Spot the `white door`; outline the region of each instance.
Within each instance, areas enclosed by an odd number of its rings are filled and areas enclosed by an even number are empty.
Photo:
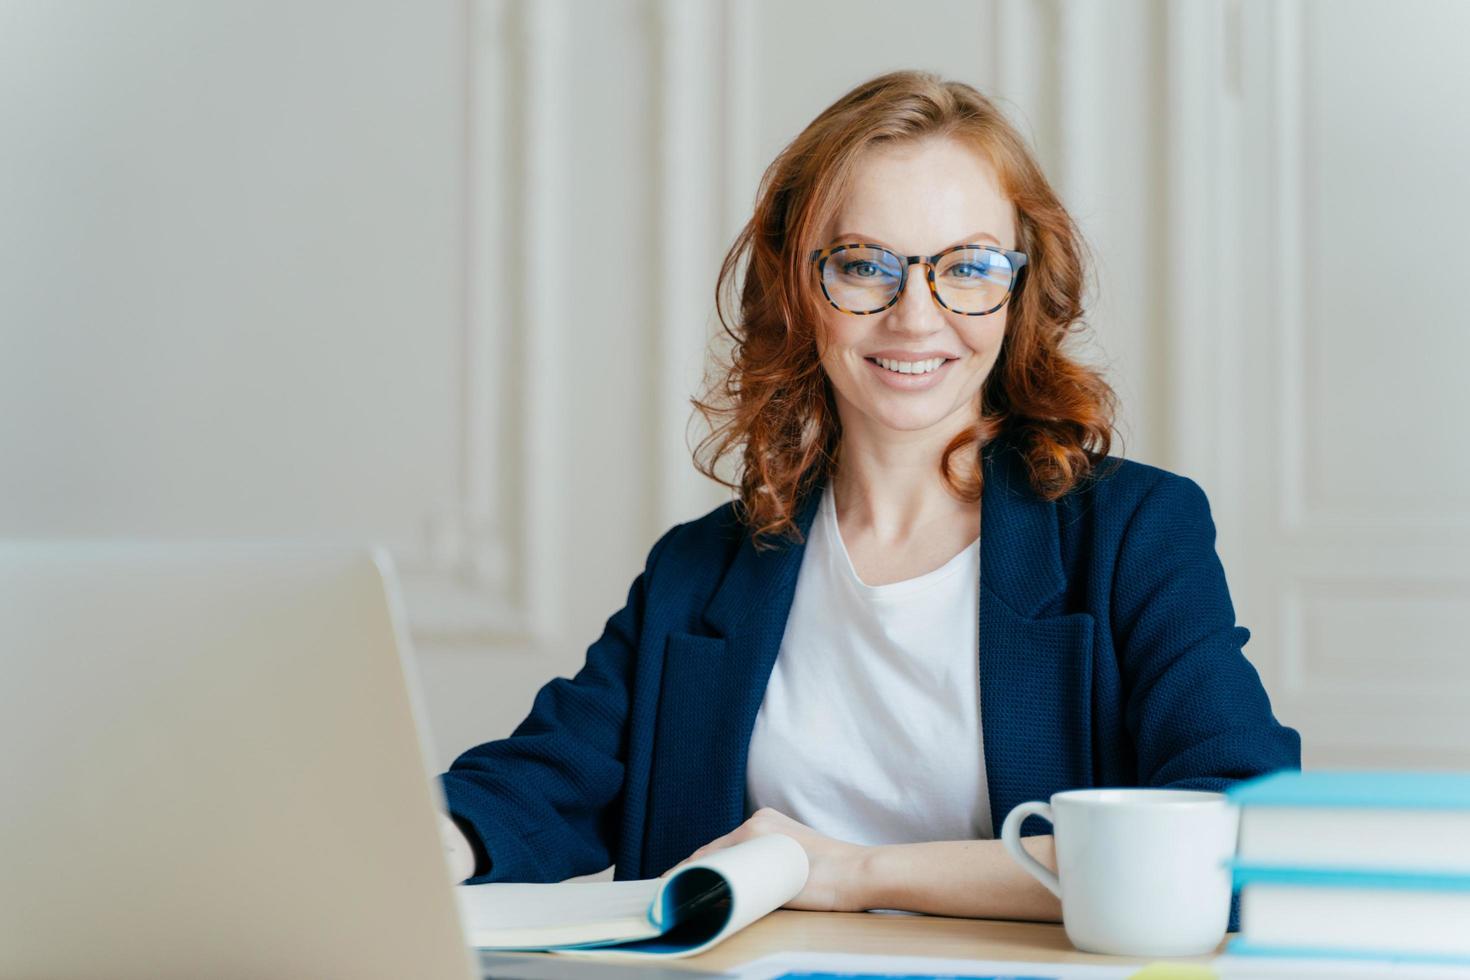
[[[1470,67],[1462,53],[1470,32],[1470,5],[1451,3],[1290,2],[1250,0],[1239,8],[1238,112],[1225,117],[1240,169],[1221,178],[1232,197],[1223,228],[1235,241],[1230,285],[1216,287],[1220,326],[1232,339],[1228,408],[1221,412],[1241,496],[1242,547],[1230,571],[1243,621],[1254,629],[1253,657],[1269,674],[1278,716],[1303,731],[1305,765],[1470,766],[1470,383],[1470,320],[1462,290],[1470,265]]]

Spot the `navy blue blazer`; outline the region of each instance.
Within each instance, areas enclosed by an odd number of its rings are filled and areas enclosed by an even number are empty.
[[[1257,672],[1241,652],[1250,634],[1235,622],[1206,496],[1195,481],[1146,464],[1109,457],[1099,474],[1053,503],[1034,494],[1012,440],[1004,435],[983,446],[979,667],[983,748],[994,827],[1017,804],[1070,788],[1128,786],[1221,789],[1240,779],[1300,765],[1300,735],[1276,721]],[[449,810],[476,840],[482,860],[471,882],[551,882],[616,866],[617,880],[653,878],[745,819],[746,759],[751,732],[782,638],[821,486],[797,501],[803,542],[757,553],[729,503],[664,533],[575,677],[553,679],[539,690],[529,714],[508,737],[467,750],[440,776]],[[1023,833],[1051,833],[1049,824],[1031,817]]]

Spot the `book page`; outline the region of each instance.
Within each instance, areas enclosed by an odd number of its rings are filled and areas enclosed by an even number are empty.
[[[537,884],[495,883],[457,886],[456,893],[468,943],[481,949],[502,950],[550,949],[557,952],[672,957],[692,955],[710,947],[793,898],[803,889],[810,867],[803,847],[787,835],[769,834],[722,849],[686,865],[669,877],[638,881]]]
[[[650,922],[649,911],[662,882],[658,879],[640,881],[536,883],[497,883],[457,886],[456,892],[468,942],[480,948],[525,948],[616,939],[637,939],[657,935],[660,930]]]
[[[664,887],[654,901],[653,920],[676,928],[654,938],[591,951],[599,955],[637,956],[665,958],[691,956],[704,951],[799,895],[809,875],[809,863],[803,846],[784,834],[766,834],[714,852],[706,857],[683,866],[676,874],[661,880]],[[687,876],[695,887],[684,889],[696,916],[677,923],[670,922],[677,902],[662,902],[666,891],[677,891],[676,881]],[[712,889],[709,884],[723,880],[723,887]],[[572,955],[579,950],[562,950]]]

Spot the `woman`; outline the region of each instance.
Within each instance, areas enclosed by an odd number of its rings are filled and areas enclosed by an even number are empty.
[[[812,874],[790,908],[841,910],[888,908],[949,915],[1059,920],[1058,900],[1007,859],[994,832],[1013,805],[1076,786],[1137,786],[1220,789],[1238,779],[1300,764],[1299,734],[1275,720],[1257,673],[1241,653],[1250,632],[1235,624],[1206,497],[1194,481],[1145,464],[1108,457],[1115,396],[1100,376],[1062,353],[1063,338],[1080,319],[1084,272],[1078,233],[1019,135],[980,92],[924,73],[896,72],[860,85],[821,114],[776,158],[763,179],[756,212],[724,262],[721,290],[748,258],[735,326],[731,361],[712,400],[694,402],[715,425],[697,465],[715,480],[714,462],[739,449],[738,499],[664,534],[576,677],[548,682],[513,735],[464,752],[442,778],[450,815],[445,836],[469,881],[555,881],[616,865],[617,879],[653,878],[694,857],[771,830],[789,834],[807,849]],[[1049,826],[1032,820],[1024,844],[1054,867]]]

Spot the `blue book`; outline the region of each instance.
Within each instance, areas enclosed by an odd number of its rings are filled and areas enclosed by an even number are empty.
[[[1470,874],[1470,773],[1342,770],[1282,771],[1233,785],[1225,794],[1241,811],[1238,859],[1252,865],[1273,865],[1290,868],[1351,869],[1397,873],[1433,873]]]
[[[1233,955],[1338,957],[1470,963],[1470,874],[1392,873],[1348,869],[1306,870],[1247,864],[1237,860],[1233,868],[1234,885],[1241,890],[1240,934],[1226,949]]]
[[[1232,872],[1234,886],[1241,892],[1241,936],[1228,947],[1235,955],[1320,956],[1470,962],[1470,808],[1470,772],[1322,771],[1281,771],[1233,786],[1226,793],[1241,811],[1240,837]]]

